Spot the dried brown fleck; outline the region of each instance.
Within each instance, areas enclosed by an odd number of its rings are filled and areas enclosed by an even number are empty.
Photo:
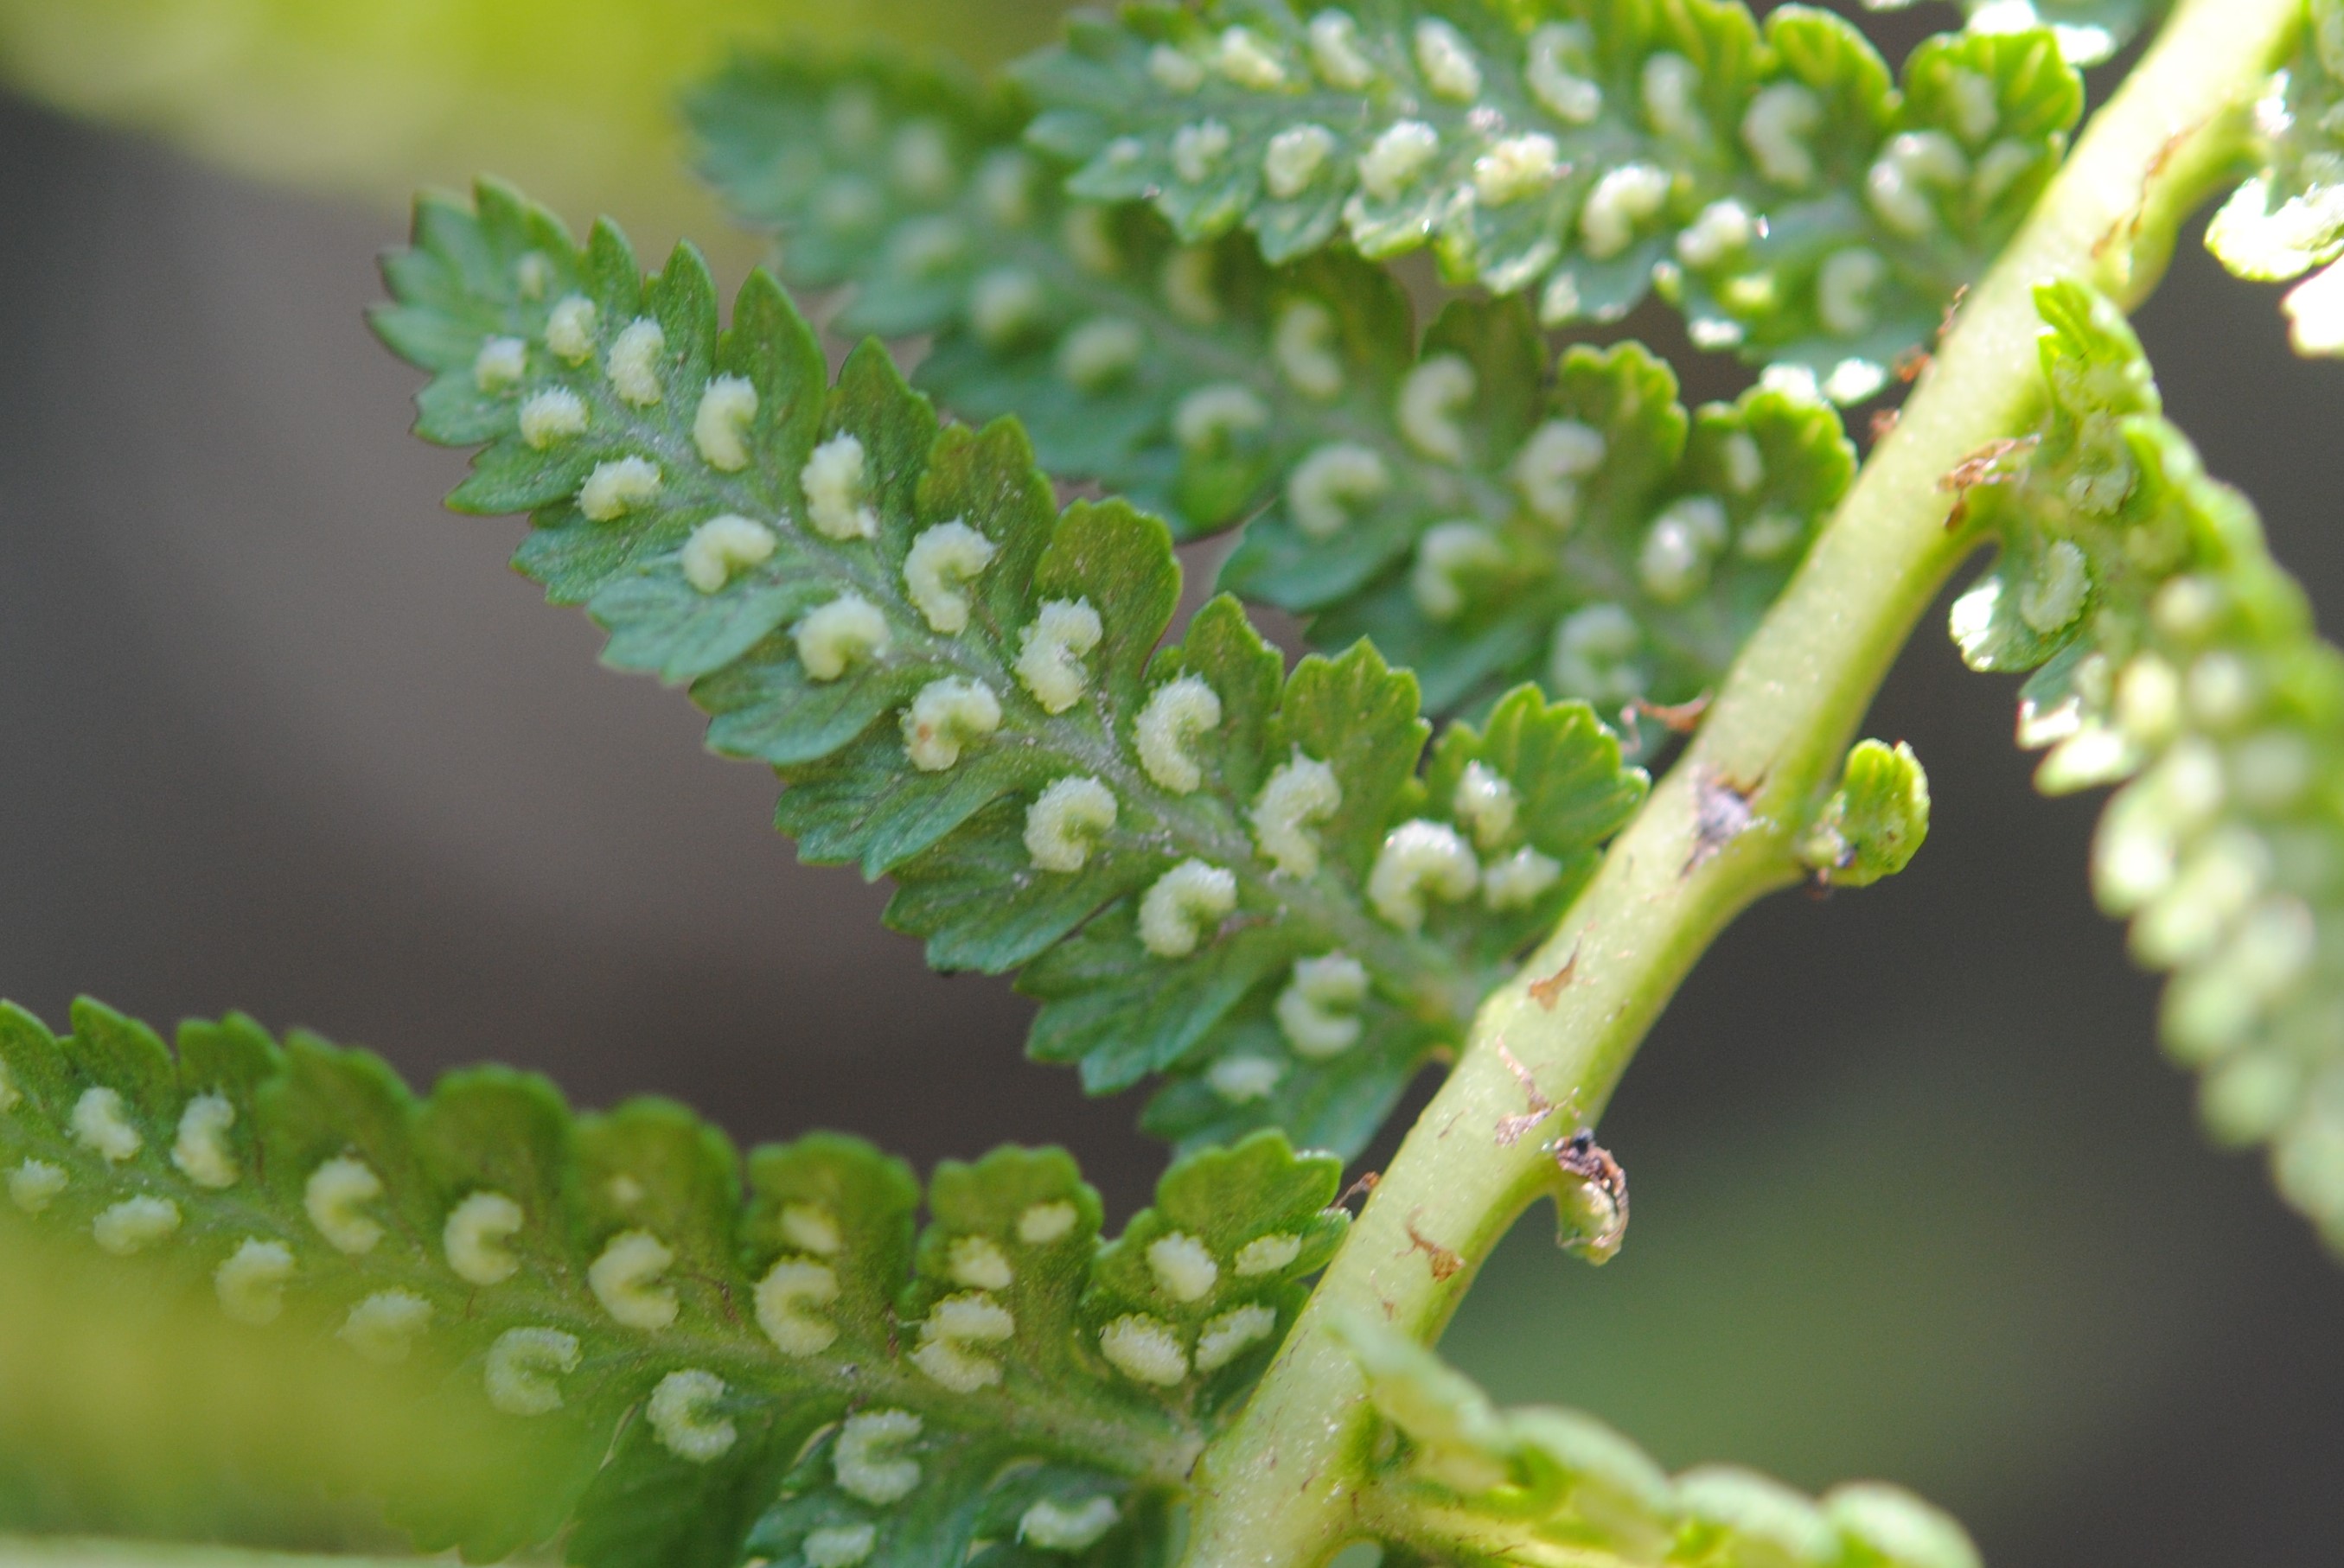
[[[1463,1259],[1456,1252],[1424,1236],[1417,1228],[1417,1218],[1421,1210],[1411,1211],[1405,1227],[1410,1241],[1410,1250],[1422,1251],[1427,1255],[1431,1274],[1436,1282],[1445,1282],[1463,1269]]]
[[[1672,733],[1680,735],[1691,734],[1713,701],[1713,693],[1704,691],[1686,702],[1672,705],[1658,704],[1639,697],[1632,699],[1622,710],[1622,725],[1633,725],[1638,719],[1650,719]]]
[[[1379,1172],[1369,1171],[1364,1173],[1347,1188],[1329,1207],[1331,1209],[1346,1209],[1353,1198],[1371,1196],[1379,1182]]]
[[[1898,355],[1892,366],[1892,371],[1899,383],[1909,386],[1918,379],[1933,365],[1933,356],[1928,350],[1916,345],[1907,348]]]
[[[1872,444],[1876,447],[1894,431],[1901,418],[1901,410],[1891,407],[1874,410],[1869,422],[1869,434]]]
[[[1562,990],[1573,978],[1579,950],[1576,945],[1561,967],[1548,976],[1531,982],[1527,989],[1529,995],[1545,1010],[1552,1010]]]
[[[1500,1041],[1496,1048],[1498,1055],[1518,1081],[1529,1107],[1527,1112],[1501,1117],[1495,1125],[1494,1135],[1499,1146],[1510,1147],[1558,1109],[1540,1090],[1531,1072]]]
[[[1951,333],[1956,323],[1957,315],[1969,291],[1969,285],[1964,284],[1957,286],[1943,311],[1936,334],[1937,341],[1941,344]]]
[[[1950,530],[1958,527],[1967,518],[1969,492],[1975,487],[2009,483],[2016,475],[2000,467],[2003,459],[2016,452],[2033,447],[2040,439],[2039,436],[1996,439],[1969,454],[1937,481],[1937,489],[1957,497],[1945,526]]]

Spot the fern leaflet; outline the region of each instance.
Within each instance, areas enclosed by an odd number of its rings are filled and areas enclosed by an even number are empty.
[[[451,1074],[419,1103],[379,1059],[296,1033],[281,1047],[243,1017],[183,1027],[176,1056],[142,1025],[86,1001],[62,1040],[22,1010],[0,1007],[0,1163],[12,1202],[39,1230],[111,1253],[142,1290],[179,1290],[252,1332],[301,1347],[340,1342],[352,1368],[410,1366],[414,1396],[456,1422],[488,1422],[516,1458],[494,1475],[389,1500],[422,1545],[500,1557],[568,1527],[568,1559],[584,1568],[730,1568],[748,1553],[809,1568],[960,1562],[976,1541],[1026,1543],[1104,1565],[1160,1551],[1164,1505],[1217,1422],[1256,1379],[1344,1229],[1333,1157],[1296,1155],[1275,1132],[1177,1162],[1119,1239],[1101,1241],[1099,1201],[1063,1151],[1008,1149],[938,1169],[924,1193],[904,1164],[854,1139],[822,1133],[738,1156],[722,1134],[664,1101],[574,1118],[543,1079],[494,1068]]]
[[[1550,1408],[1497,1409],[1481,1391],[1431,1353],[1379,1322],[1355,1317],[1340,1324],[1341,1336],[1367,1375],[1370,1398],[1395,1441],[1379,1448],[1376,1476],[1360,1512],[1385,1538],[1441,1562],[1569,1563],[1594,1568],[1661,1568],[1662,1563],[1779,1564],[1783,1568],[1978,1568],[1978,1553],[1956,1522],[1898,1488],[1873,1483],[1841,1486],[1816,1503],[1752,1471],[1711,1464],[1672,1478],[1628,1440],[1581,1412]]]
[[[1974,29],[2006,34],[2041,26],[2051,30],[2066,59],[2078,66],[2096,65],[2114,55],[2146,27],[2161,19],[2169,5],[2169,0],[1957,0]],[[1892,11],[1910,8],[1918,0],[1863,0],[1866,10]]]
[[[1385,0],[1305,15],[1282,0],[1218,0],[1199,12],[1165,4],[1132,4],[1114,21],[1076,19],[1065,46],[1027,62],[1020,75],[1046,108],[1031,133],[1036,144],[1082,164],[1069,188],[1092,200],[1150,199],[1188,240],[1248,227],[1273,262],[1318,249],[1339,232],[1371,257],[1434,244],[1448,276],[1505,293],[1534,289],[1542,325],[1617,318],[1657,284],[1684,312],[1698,346],[1735,350],[1844,402],[1878,391],[1898,357],[1928,339],[1948,302],[2006,242],[2055,168],[2081,104],[2081,85],[2046,33],[1933,38],[1909,59],[1900,92],[1861,34],[1827,14],[1790,6],[1760,27],[1742,4],[1570,0],[1531,15],[1464,0],[1424,5]]]
[[[2174,1056],[2206,1071],[2201,1107],[2216,1136],[2238,1145],[2273,1140],[2275,1173],[2284,1193],[2344,1247],[2344,1120],[2334,1093],[2344,1068],[2344,654],[2317,638],[2303,591],[2269,557],[2251,506],[2206,476],[2183,436],[2159,417],[2159,398],[2136,337],[2111,303],[2074,283],[2038,290],[2049,408],[2036,430],[1975,458],[1965,499],[2002,545],[1998,561],[1955,606],[1952,629],[1966,660],[1980,670],[2034,670],[2021,693],[2020,743],[2051,749],[2036,781],[2053,794],[2128,779],[2104,814],[2094,852],[2094,887],[2105,910],[2131,920],[2131,950],[2142,963],[2175,972],[2164,996],[2163,1033]]]
[[[2308,355],[2344,355],[2344,270],[2334,264],[2344,255],[2344,4],[2337,0],[2309,0],[2303,35],[2294,54],[2256,110],[2263,164],[2218,211],[2207,230],[2208,247],[2234,273],[2246,278],[2285,281],[2320,267],[2320,274],[2291,291],[2286,301],[2298,350]]]
[[[938,967],[1010,970],[1043,1002],[1030,1046],[1041,1059],[1080,1062],[1088,1088],[1116,1091],[1159,1071],[1181,1080],[1150,1111],[1151,1124],[1193,1142],[1277,1122],[1312,1145],[1356,1150],[1426,1057],[1459,1040],[1478,1000],[1557,915],[1647,789],[1588,709],[1516,690],[1479,728],[1450,727],[1418,773],[1426,737],[1414,680],[1363,644],[1288,674],[1232,599],[1208,604],[1178,646],[1157,648],[1180,586],[1165,527],[1116,501],[1057,513],[1016,425],[945,428],[868,341],[829,392],[814,337],[769,277],[753,275],[722,335],[705,266],[686,248],[647,285],[616,229],[602,225],[581,252],[548,216],[483,186],[477,214],[438,201],[419,208],[415,246],[386,268],[399,302],[376,317],[386,341],[435,376],[419,400],[427,438],[487,447],[450,504],[463,510],[533,513],[518,566],[610,629],[607,661],[691,685],[719,751],[771,763],[786,783],[776,818],[807,857],[897,879],[889,922],[925,940]]]
[[[1558,373],[1521,304],[1454,304],[1418,345],[1403,297],[1381,271],[1333,251],[1285,269],[1266,269],[1242,239],[1178,250],[1139,212],[1057,205],[1014,141],[1015,114],[994,115],[947,82],[874,64],[845,71],[774,60],[742,64],[700,95],[695,112],[712,176],[737,209],[781,232],[784,279],[816,286],[861,279],[842,319],[854,329],[938,334],[915,378],[962,414],[1021,413],[1046,468],[1083,474],[1171,509],[1196,528],[1257,513],[1224,581],[1239,593],[1311,616],[1313,641],[1338,648],[1364,635],[1418,676],[1430,710],[1484,703],[1521,679],[1609,707],[1634,699],[1679,704],[1712,686],[1848,483],[1852,457],[1830,409],[1768,390],[1687,416],[1668,367],[1637,347],[1571,350]],[[1086,391],[1066,377],[1069,350],[1103,322],[1127,325],[1148,349],[1114,386]],[[896,166],[919,147],[943,147],[954,177],[909,188]],[[1010,324],[995,314],[1005,297],[1031,302]],[[959,236],[949,248],[927,239],[941,223]],[[1075,216],[1086,225],[1072,249],[1061,236]],[[831,219],[857,215],[851,240]],[[1087,246],[1112,234],[1112,256]]]

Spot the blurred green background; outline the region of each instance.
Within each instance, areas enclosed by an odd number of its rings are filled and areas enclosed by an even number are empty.
[[[736,40],[892,38],[986,66],[1047,36],[1055,5],[924,0],[852,7],[767,0],[0,0],[0,990],[53,1020],[84,989],[161,1021],[234,1007],[378,1048],[416,1078],[484,1057],[547,1069],[588,1105],[646,1089],[682,1096],[751,1141],[831,1124],[867,1132],[924,1162],[1014,1138],[1076,1147],[1121,1213],[1140,1202],[1161,1161],[1131,1131],[1132,1102],[1085,1103],[1066,1074],[1018,1062],[1026,1005],[995,980],[936,978],[875,920],[884,890],[797,863],[767,829],[771,780],[703,755],[686,703],[594,667],[595,633],[500,568],[521,527],[439,512],[460,463],[404,436],[413,377],[369,341],[359,318],[408,189],[493,169],[582,220],[614,211],[650,255],[690,231],[737,277],[755,246],[727,236],[683,169],[671,95]],[[2335,1564],[2344,1533],[2344,1280],[2248,1161],[2209,1152],[2191,1121],[2188,1083],[2153,1053],[2153,994],[2083,891],[2092,801],[2037,802],[2009,740],[2011,688],[1960,671],[1937,615],[1925,625],[1867,728],[1913,742],[1931,769],[1938,817],[1929,846],[1894,882],[1827,901],[1778,898],[1732,931],[1662,1023],[1605,1125],[1635,1184],[1635,1223],[1621,1258],[1598,1272],[1558,1252],[1537,1214],[1500,1251],[1445,1347],[1502,1399],[1581,1404],[1675,1465],[1731,1458],[1812,1486],[1865,1473],[1906,1483],[1962,1514],[2000,1567]],[[2344,597],[2344,552],[2332,528],[2342,367],[2292,358],[2269,294],[2223,278],[2192,244],[2140,321],[2177,419],[2264,509],[2280,550],[2325,608]],[[35,1492],[16,1470],[0,1508],[42,1525],[168,1526],[106,1492]],[[1684,365],[1691,396],[1730,396],[1745,379],[1654,312],[1630,324]],[[1876,19],[1847,5],[1894,55],[1950,7]],[[0,1470],[45,1431],[0,1403]],[[267,1531],[266,1512],[240,1495],[218,1526]],[[273,1528],[288,1540],[341,1528],[297,1511]]]

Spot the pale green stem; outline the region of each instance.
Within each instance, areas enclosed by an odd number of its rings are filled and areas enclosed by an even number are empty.
[[[2026,427],[2040,397],[2033,286],[2058,276],[2086,279],[2128,305],[2144,296],[2164,266],[2178,225],[2239,152],[2245,112],[2293,35],[2302,0],[2184,0],[2140,65],[2097,116],[2017,239],[1968,298],[1937,358],[1801,569],[1734,663],[1698,738],[1610,853],[1598,877],[1518,980],[1486,1000],[1461,1061],[1417,1123],[1247,1410],[1200,1462],[1187,1568],[1308,1568],[1363,1530],[1359,1512],[1372,1426],[1359,1372],[1324,1326],[1333,1315],[1369,1310],[1425,1342],[1437,1337],[1490,1250],[1536,1196],[1557,1190],[1557,1169],[1541,1144],[1593,1120],[1647,1030],[1700,954],[1743,908],[1802,875],[1793,844],[1827,790],[1877,687],[1929,603],[1977,539],[1946,526],[1953,498],[1939,482],[1965,457]],[[1510,1145],[1498,1129],[1527,1109],[1524,1090],[1497,1051],[1501,1043],[1562,1110]],[[1747,829],[1703,855],[1699,823],[1728,824],[1741,802],[1733,791],[1749,791]]]

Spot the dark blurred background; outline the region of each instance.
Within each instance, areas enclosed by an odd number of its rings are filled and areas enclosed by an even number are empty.
[[[699,749],[700,719],[680,697],[596,667],[597,633],[503,568],[521,523],[452,518],[436,506],[460,465],[405,435],[415,377],[372,342],[359,319],[399,220],[372,194],[497,141],[474,136],[414,155],[357,139],[373,165],[325,198],[247,180],[17,97],[0,108],[0,990],[57,1021],[80,990],[160,1021],[234,1008],[379,1049],[414,1079],[487,1057],[548,1070],[583,1104],[656,1091],[702,1107],[745,1142],[832,1125],[867,1132],[924,1164],[1015,1139],[1071,1145],[1122,1214],[1144,1201],[1162,1156],[1131,1130],[1135,1101],[1085,1102],[1068,1073],[1020,1060],[1026,1005],[997,980],[938,978],[876,921],[885,890],[798,863],[767,825],[772,779]],[[2333,1564],[2344,1556],[2344,1273],[2272,1194],[2258,1162],[2210,1152],[2193,1124],[2189,1082],[2155,1052],[2154,994],[2084,889],[2095,800],[2039,801],[2010,739],[2012,687],[1961,669],[1938,608],[1898,668],[1866,729],[1913,742],[1931,769],[1936,817],[1927,849],[1891,884],[1824,902],[1781,897],[1752,912],[1711,955],[1645,1048],[1605,1127],[1635,1181],[1636,1226],[1620,1260],[1598,1273],[1562,1257],[1535,1214],[1493,1261],[1445,1348],[1505,1399],[1578,1403],[1622,1426],[1672,1467],[1732,1458],[1811,1487],[1862,1473],[1905,1483],[1963,1516],[1998,1567]],[[2227,279],[2191,237],[2140,322],[2176,418],[2261,508],[2279,550],[2333,621],[2344,578],[2333,513],[2344,367],[2296,360],[2269,291]],[[68,88],[109,80],[102,50],[59,77],[38,44],[56,0],[0,0],[0,67],[54,99],[170,129],[212,156],[283,175],[176,122]],[[695,201],[574,164],[547,166],[573,221],[615,206],[662,243]],[[1041,35],[1044,5],[975,34],[996,52]],[[1689,393],[1730,396],[1743,372],[1713,357],[1690,367]],[[732,240],[718,257],[735,278],[754,251]],[[287,134],[263,102],[247,139]],[[1637,327],[1682,350],[1657,314]]]

